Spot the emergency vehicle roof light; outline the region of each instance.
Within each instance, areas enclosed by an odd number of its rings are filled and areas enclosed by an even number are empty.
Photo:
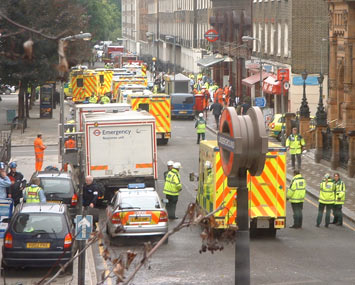
[[[128,189],[144,189],[145,187],[145,183],[131,183],[133,184],[128,184]]]

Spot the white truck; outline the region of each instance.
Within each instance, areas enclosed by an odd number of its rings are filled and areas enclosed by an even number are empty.
[[[109,104],[73,104],[72,108],[73,108],[75,124],[76,124],[76,129],[79,131],[83,131],[82,127],[83,119],[83,114],[94,113],[116,112],[127,111],[131,109],[131,108],[130,104],[122,103],[111,103]]]
[[[88,113],[83,115],[83,127],[84,137],[83,146],[84,150],[83,165],[85,169],[84,174],[93,176],[96,181],[102,183],[105,187],[105,202],[109,201],[115,190],[122,187],[126,187],[131,183],[145,183],[146,187],[155,187],[155,182],[157,178],[157,152],[155,128],[155,118],[149,113],[145,111],[126,111],[115,113]]]

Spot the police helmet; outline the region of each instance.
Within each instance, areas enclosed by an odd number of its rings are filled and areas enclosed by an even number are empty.
[[[180,169],[181,167],[181,163],[180,162],[176,162],[173,164],[173,168],[176,169]]]
[[[16,162],[12,162],[9,164],[9,168],[16,168],[17,167],[17,163]]]
[[[202,118],[203,117],[203,113],[199,113],[199,117]]]
[[[171,160],[170,159],[167,163],[167,166],[173,166],[174,162]]]
[[[5,169],[5,163],[4,162],[0,162],[0,169]]]

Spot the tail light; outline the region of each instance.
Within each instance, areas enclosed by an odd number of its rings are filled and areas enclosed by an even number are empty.
[[[166,212],[165,211],[161,211],[160,214],[159,222],[168,222],[168,217]]]
[[[6,233],[4,241],[4,244],[5,248],[12,248],[13,246],[13,239],[12,234],[8,232],[9,233]]]
[[[65,236],[64,243],[64,249],[67,249],[71,247],[72,243],[72,237],[71,233],[69,233]]]
[[[275,125],[275,123],[271,123],[270,126],[271,129],[274,129]]]
[[[78,202],[78,196],[79,195],[75,194],[72,196],[71,205],[72,206],[76,206]]]
[[[120,213],[114,213],[112,216],[111,220],[112,224],[121,224]]]

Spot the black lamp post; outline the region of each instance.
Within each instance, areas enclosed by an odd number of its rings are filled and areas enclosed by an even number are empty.
[[[306,96],[306,80],[308,75],[306,70],[304,70],[301,75],[304,82],[303,83],[303,96],[300,109],[300,117],[309,118],[310,116],[310,112]]]
[[[320,86],[319,89],[320,96],[319,94],[319,100],[316,115],[316,126],[327,126],[327,114],[325,111],[323,103],[323,83],[324,77],[322,72],[318,78],[318,82]]]

